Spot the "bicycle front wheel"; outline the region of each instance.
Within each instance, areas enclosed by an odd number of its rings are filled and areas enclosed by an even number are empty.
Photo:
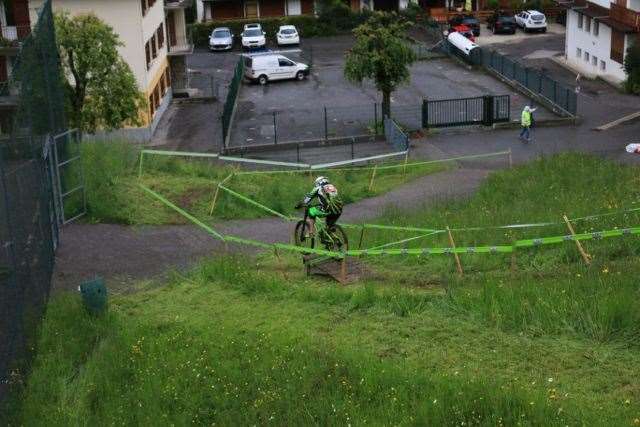
[[[296,246],[304,247],[313,249],[315,245],[315,238],[312,236],[309,224],[305,220],[300,220],[296,225],[294,232],[294,241]]]

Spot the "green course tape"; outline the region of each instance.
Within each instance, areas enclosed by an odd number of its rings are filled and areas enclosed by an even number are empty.
[[[221,189],[238,198],[246,202],[262,209],[279,217],[288,221],[292,219],[289,217],[266,206],[258,202],[257,202],[250,198],[236,192],[222,185],[218,185]]]
[[[143,190],[151,195],[167,206],[184,216],[194,223],[202,228],[214,236],[224,241],[224,237],[209,226],[190,214],[169,201],[165,198],[142,184],[138,184]]]
[[[172,156],[189,157],[212,158],[219,158],[219,154],[217,153],[188,152],[177,151],[157,150],[151,150],[145,149],[140,151],[141,153],[153,155]]]
[[[236,162],[245,163],[249,163],[269,165],[280,166],[284,166],[309,169],[310,165],[309,164],[295,163],[289,162],[273,161],[257,159],[246,158],[242,158],[226,156],[219,156],[220,160]]]
[[[576,241],[591,240],[612,237],[618,237],[626,235],[633,235],[640,234],[640,227],[636,227],[632,228],[618,229],[588,233],[582,233],[574,235],[556,236],[531,239],[519,240],[515,242],[515,247],[521,248],[524,247],[531,247],[552,244],[557,244],[568,241]]]
[[[406,150],[404,151],[385,154],[355,159],[340,161],[329,163],[313,165],[309,166],[313,170],[318,170],[332,168],[336,166],[340,166],[344,165],[364,162],[386,158],[400,156],[405,155],[409,152]]]
[[[401,255],[425,256],[428,255],[453,254],[496,253],[509,253],[514,251],[513,246],[490,246],[445,248],[425,248],[403,249],[376,249],[354,250],[347,251],[347,255],[356,257],[365,256]]]
[[[371,248],[368,249],[370,250],[375,250],[406,243],[416,240],[424,238],[435,234],[440,234],[437,232],[432,232],[430,233],[421,235],[404,239],[402,240],[388,243],[378,246]]]

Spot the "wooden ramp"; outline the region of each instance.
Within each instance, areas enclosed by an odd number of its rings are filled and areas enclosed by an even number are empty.
[[[338,282],[344,285],[358,281],[365,273],[364,265],[357,259],[347,257],[343,260],[324,256],[312,255],[306,255],[302,257],[307,276],[314,275],[318,275],[332,278]]]

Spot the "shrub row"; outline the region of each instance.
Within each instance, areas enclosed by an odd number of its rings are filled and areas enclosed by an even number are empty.
[[[365,21],[370,13],[354,13],[349,10],[345,11],[341,9],[340,13],[331,14],[331,18],[322,16],[318,17],[310,15],[292,16],[255,19],[222,20],[191,24],[191,32],[194,44],[199,47],[203,47],[208,46],[208,39],[213,29],[217,27],[229,27],[235,36],[240,36],[245,24],[257,22],[261,24],[268,37],[274,37],[280,25],[294,25],[302,37],[332,36],[342,32],[348,32]]]

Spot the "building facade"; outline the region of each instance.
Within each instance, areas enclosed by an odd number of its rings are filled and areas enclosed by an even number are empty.
[[[0,100],[0,134],[3,129],[8,128],[8,123],[4,123],[11,117],[6,112],[11,110],[14,106],[10,99],[11,97],[9,82],[12,71],[14,61],[18,54],[21,42],[31,33],[31,25],[28,0],[0,0],[0,32],[1,36],[0,43],[0,96],[3,100]]]
[[[199,22],[230,19],[245,19],[305,15],[312,15],[316,13],[316,7],[315,0],[196,0],[197,18]],[[344,0],[354,11],[371,10],[398,11],[406,8],[410,0]]]
[[[567,11],[565,50],[566,63],[576,71],[588,77],[600,77],[615,84],[621,84],[626,78],[623,66],[626,53],[628,48],[634,41],[639,43],[640,27],[640,0],[617,0],[614,4],[607,0],[599,0],[589,1],[579,0],[570,4]]]
[[[73,15],[87,14],[92,13],[114,29],[123,44],[118,50],[121,56],[131,69],[136,79],[140,91],[145,95],[148,105],[140,114],[144,124],[139,128],[125,128],[121,133],[128,138],[144,141],[150,139],[161,117],[171,100],[173,95],[172,88],[174,79],[186,70],[185,61],[186,55],[192,52],[193,47],[187,35],[187,29],[184,10],[192,4],[190,0],[52,0],[54,12],[65,11]],[[39,8],[43,5],[43,0],[31,0],[29,6],[31,21],[35,22]]]

